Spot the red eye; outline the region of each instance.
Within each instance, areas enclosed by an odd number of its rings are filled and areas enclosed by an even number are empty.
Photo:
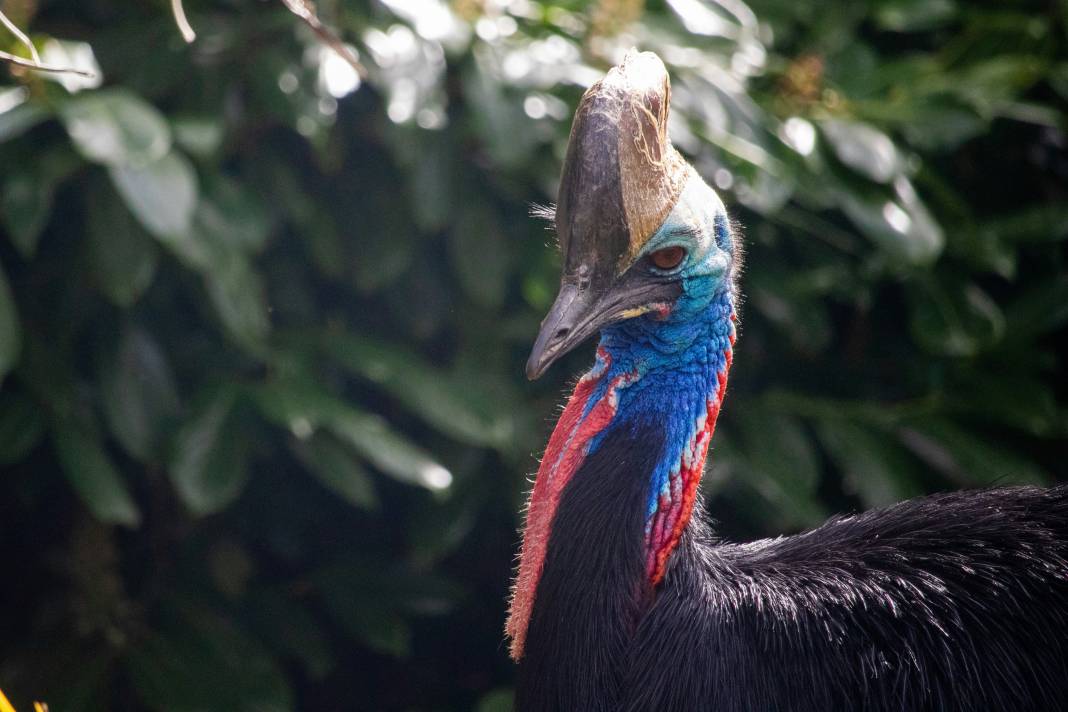
[[[671,246],[653,252],[649,255],[649,259],[656,268],[663,270],[670,270],[675,268],[682,262],[686,255],[686,250],[680,246]]]

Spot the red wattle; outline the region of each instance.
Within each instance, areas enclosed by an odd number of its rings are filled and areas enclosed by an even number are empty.
[[[506,632],[511,640],[510,652],[514,660],[522,658],[527,629],[532,611],[536,590],[543,569],[552,522],[562,493],[572,476],[582,464],[590,439],[607,426],[615,414],[617,405],[616,390],[627,380],[626,376],[617,376],[583,419],[589,400],[610,364],[610,356],[599,349],[597,366],[578,383],[554,430],[542,459],[529,501],[518,570],[513,587]]]

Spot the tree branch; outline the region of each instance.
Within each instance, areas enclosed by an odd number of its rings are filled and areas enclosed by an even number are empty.
[[[1,10],[0,13],[0,21],[23,45],[27,47],[31,55],[33,62],[40,66],[41,62],[40,57],[35,46],[26,34],[21,31]]]
[[[91,72],[80,70],[75,68],[44,64],[41,59],[35,46],[28,36],[13,23],[4,13],[0,10],[0,23],[18,39],[30,51],[31,59],[27,59],[0,50],[0,62],[6,63],[38,71],[57,73],[68,73],[90,78],[96,76]]]
[[[6,63],[38,71],[56,73],[68,73],[88,78],[92,78],[96,76],[94,73],[70,67],[65,67],[45,64],[26,59],[0,50],[0,62]]]
[[[309,0],[282,0],[283,4],[295,15],[299,18],[326,44],[348,63],[362,79],[366,79],[367,73],[366,69],[351,50],[347,47],[336,33],[322,23],[317,14],[313,2]]]
[[[182,0],[171,0],[172,13],[176,24],[186,44],[194,42],[196,38],[196,34],[189,22],[185,13]]]

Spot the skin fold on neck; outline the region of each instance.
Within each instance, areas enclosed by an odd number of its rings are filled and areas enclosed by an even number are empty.
[[[671,214],[649,242],[649,250],[658,249],[685,233],[688,237],[689,261],[680,274],[683,293],[673,305],[651,305],[646,313],[603,329],[594,367],[579,381],[549,441],[528,504],[527,522],[506,630],[512,641],[513,658],[522,658],[525,636],[552,529],[553,516],[565,488],[586,457],[597,450],[607,434],[615,428],[638,424],[663,429],[663,445],[648,480],[644,522],[644,567],[649,585],[659,584],[690,517],[714,427],[724,395],[735,335],[735,319],[730,228],[720,199],[699,179],[691,180]]]

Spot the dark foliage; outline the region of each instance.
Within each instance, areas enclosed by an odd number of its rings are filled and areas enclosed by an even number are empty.
[[[61,710],[507,710],[514,676],[501,633],[520,502],[567,377],[590,363],[580,352],[533,386],[523,380],[523,362],[560,273],[550,238],[528,205],[553,201],[571,114],[583,88],[631,44],[660,53],[673,75],[676,144],[721,192],[748,242],[744,326],[704,488],[709,510],[733,539],[815,525],[828,513],[883,505],[931,490],[1065,479],[1068,184],[1065,129],[1068,53],[1064,4],[930,1],[692,3],[380,2],[322,0],[319,14],[358,49],[369,75],[361,87],[281,3],[256,0],[185,0],[198,42],[182,43],[165,2],[7,0],[1,7],[54,61],[98,64],[102,87],[0,69],[0,561],[3,565],[0,684],[21,711],[34,696]],[[0,31],[0,50],[22,52],[14,38]]]

